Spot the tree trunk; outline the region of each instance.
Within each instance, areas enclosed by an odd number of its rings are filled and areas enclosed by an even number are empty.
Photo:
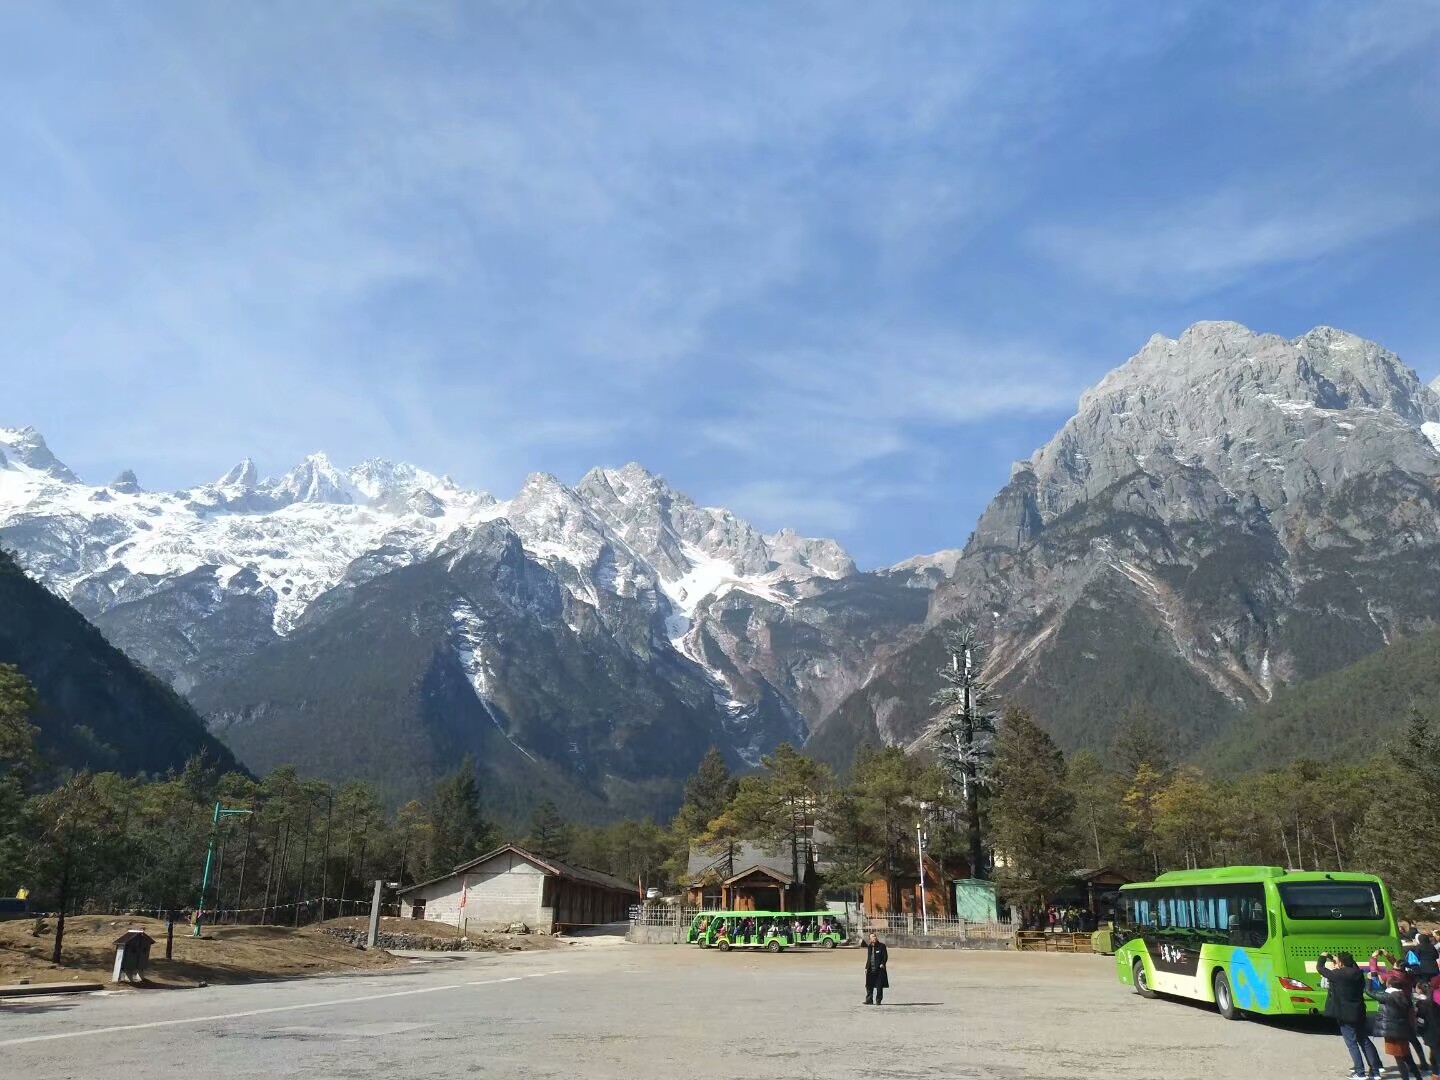
[[[58,913],[51,962],[56,965],[61,964],[63,936],[64,937],[66,913],[70,898],[71,858],[71,841],[67,838],[58,897]]]
[[[305,882],[305,876],[308,864],[308,846],[310,837],[312,818],[312,808],[307,806],[307,816],[302,847],[302,860],[297,882],[292,926],[298,928],[300,917],[300,910]]]
[[[235,906],[235,922],[239,923],[239,917],[244,905],[244,889],[246,865],[252,837],[254,822],[253,812],[248,819],[244,846],[242,850],[242,857],[240,867]]]
[[[287,821],[283,834],[279,856],[280,856],[273,901],[272,919],[278,921],[280,904],[279,897],[283,894],[285,886],[284,877],[288,861],[288,851],[291,841],[293,829]]]
[[[327,795],[327,812],[322,857],[322,876],[320,922],[324,922],[326,918],[328,909],[328,864],[330,848],[331,824],[333,805],[333,795]]]

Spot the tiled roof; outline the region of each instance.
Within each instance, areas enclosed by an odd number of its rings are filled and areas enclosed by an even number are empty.
[[[448,872],[398,891],[402,896],[422,887],[463,874],[505,852],[510,852],[526,860],[550,875],[629,894],[637,893],[637,885],[629,883],[598,870],[535,855],[513,844],[506,844],[458,866]]]
[[[736,846],[733,864],[728,860],[724,852],[715,855],[703,853],[691,845],[687,867],[687,873],[691,882],[698,882],[710,870],[719,880],[729,876],[727,870],[731,864],[736,868],[752,868],[758,866],[789,875],[792,867],[790,851],[770,852],[756,846],[742,843]]]

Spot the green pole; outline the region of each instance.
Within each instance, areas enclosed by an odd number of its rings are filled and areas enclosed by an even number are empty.
[[[204,869],[199,904],[194,922],[193,937],[201,937],[201,926],[203,918],[205,899],[214,851],[215,843],[221,811],[221,802],[217,801],[215,805],[214,813]]]

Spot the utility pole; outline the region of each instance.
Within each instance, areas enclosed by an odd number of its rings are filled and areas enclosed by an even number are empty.
[[[986,878],[979,813],[979,795],[978,768],[974,753],[976,732],[972,688],[972,648],[968,638],[963,645],[964,661],[964,732],[966,752],[964,776],[970,861],[972,877],[981,879]]]
[[[927,802],[922,801],[919,805],[922,819],[916,823],[917,847],[917,857],[919,869],[920,897],[923,933],[928,936],[928,906],[926,894],[926,884],[924,860],[925,856],[925,846],[924,815],[930,806]]]
[[[943,710],[939,726],[940,739],[938,749],[942,764],[951,778],[961,787],[966,816],[971,877],[985,879],[987,872],[980,812],[980,789],[990,781],[987,766],[993,756],[992,738],[997,728],[989,689],[979,676],[980,656],[975,626],[957,626],[945,632],[946,662],[937,672],[942,686],[931,701]]]
[[[367,937],[367,948],[375,949],[378,939],[380,914],[383,891],[386,887],[399,888],[401,882],[386,882],[382,879],[376,879],[374,885]]]
[[[247,815],[252,812],[247,809],[228,809],[223,807],[221,802],[217,801],[214,810],[212,826],[202,878],[199,904],[197,908],[194,923],[193,936],[199,939],[201,935],[206,893],[208,888],[212,861],[214,857],[216,840],[221,816],[240,814]]]

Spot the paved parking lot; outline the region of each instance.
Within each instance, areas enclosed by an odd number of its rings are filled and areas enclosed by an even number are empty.
[[[891,950],[892,989],[883,1008],[864,1007],[860,952],[719,955],[681,946],[641,946],[600,940],[558,951],[435,961],[401,972],[185,991],[144,991],[0,1005],[0,1060],[6,1077],[90,1079],[111,1076],[229,1080],[299,1076],[310,1078],[589,1077],[630,1080],[751,1077],[1038,1078],[1186,1078],[1339,1076],[1349,1063],[1339,1040],[1321,1022],[1296,1026],[1225,1022],[1209,1009],[1177,1002],[1140,1000],[1115,981],[1108,957]]]

